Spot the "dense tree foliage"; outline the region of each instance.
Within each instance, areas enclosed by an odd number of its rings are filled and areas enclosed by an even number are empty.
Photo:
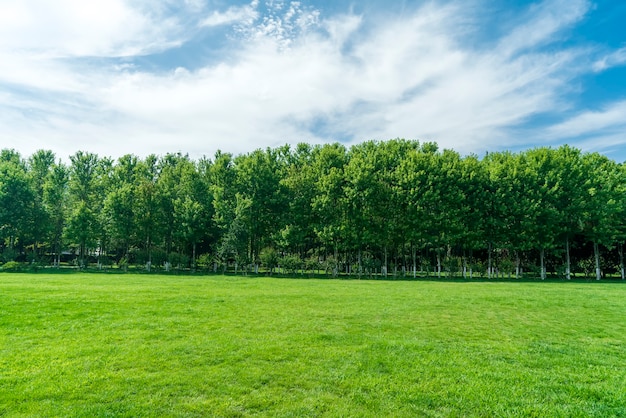
[[[219,151],[213,158],[194,161],[181,153],[141,158],[127,154],[116,161],[86,152],[75,153],[66,164],[44,149],[26,158],[8,148],[0,152],[0,248],[3,262],[18,261],[57,266],[64,261],[78,266],[163,268],[257,271],[260,265],[270,270],[280,266],[287,271],[323,270],[330,274],[415,276],[420,275],[483,277],[570,277],[582,274],[600,279],[607,274],[624,275],[624,245],[626,241],[626,167],[596,153],[585,153],[570,147],[532,149],[527,151],[489,153],[482,158],[439,149],[436,144],[396,139],[384,142],[369,141],[349,148],[339,144],[286,146],[235,156]]]

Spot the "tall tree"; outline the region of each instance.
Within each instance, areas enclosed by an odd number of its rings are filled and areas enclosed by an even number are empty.
[[[347,242],[346,227],[348,215],[344,193],[345,187],[344,169],[348,159],[346,148],[342,145],[336,144],[325,145],[316,150],[313,159],[313,172],[317,179],[315,196],[312,203],[313,211],[318,223],[315,227],[316,234],[324,247],[324,252],[333,251],[335,264],[338,262],[339,250],[342,250]]]
[[[136,243],[138,239],[138,227],[139,225],[137,213],[138,206],[136,199],[138,194],[137,189],[139,184],[137,171],[139,162],[136,156],[129,155],[124,155],[118,159],[117,163],[113,169],[109,189],[104,204],[104,220],[107,231],[112,240],[114,245],[121,248],[123,252],[123,257],[127,262],[130,258],[130,250],[132,245]]]
[[[250,200],[248,232],[249,241],[248,246],[248,255],[251,260],[256,260],[261,249],[272,244],[272,236],[279,232],[284,216],[284,209],[286,205],[284,199],[283,187],[280,183],[280,174],[284,169],[281,164],[280,155],[277,150],[267,149],[266,151],[258,150],[248,154],[239,156],[235,160],[235,167],[237,188],[242,198]]]
[[[86,266],[88,251],[95,248],[98,244],[100,230],[99,207],[103,197],[99,193],[99,157],[95,154],[80,151],[70,157],[69,196],[69,215],[67,220],[66,235],[69,241],[76,246],[81,267]]]
[[[60,265],[61,253],[63,249],[63,235],[65,230],[68,194],[68,183],[69,173],[68,168],[60,161],[53,165],[52,169],[43,187],[43,202],[49,217],[50,225],[50,236],[54,258],[54,264],[57,268]]]
[[[621,174],[619,166],[608,158],[597,153],[583,155],[582,159],[583,169],[587,176],[586,182],[580,185],[584,192],[583,233],[593,244],[596,275],[597,280],[601,280],[600,246],[611,248],[618,240],[619,234],[618,217],[621,213],[620,200],[622,190],[620,186]]]
[[[280,233],[280,246],[290,252],[300,254],[303,258],[306,253],[317,247],[317,237],[315,233],[315,226],[318,222],[312,209],[312,203],[315,196],[317,178],[314,173],[313,163],[314,155],[317,149],[307,144],[302,143],[297,145],[296,149],[291,153],[285,168],[285,172],[280,181],[286,195],[286,203],[288,207],[288,215],[284,220],[283,227]]]
[[[164,235],[163,228],[164,223],[159,208],[160,197],[159,193],[158,182],[159,177],[158,158],[154,155],[149,155],[143,161],[138,161],[135,170],[136,175],[135,200],[134,212],[137,231],[137,239],[141,248],[145,251],[146,259],[141,261],[146,261],[147,270],[150,271],[153,263],[153,249],[155,242],[159,242]]]
[[[5,261],[13,260],[17,255],[15,247],[20,238],[28,234],[29,221],[32,215],[31,204],[34,198],[34,192],[26,170],[26,166],[19,153],[12,150],[3,150],[0,154],[0,235],[9,251],[5,251]]]
[[[210,197],[208,179],[203,173],[201,173],[196,165],[190,162],[183,162],[180,168],[180,179],[178,195],[174,201],[174,218],[176,226],[174,234],[180,243],[181,247],[191,247],[191,260],[192,268],[195,268],[196,255],[198,243],[204,240],[208,240],[208,234],[211,229],[212,207],[212,203]]]
[[[34,258],[40,255],[39,251],[41,244],[50,237],[51,229],[50,214],[46,209],[44,202],[44,187],[52,172],[55,162],[55,156],[52,151],[44,150],[39,150],[29,157],[27,163],[28,174],[31,182],[33,193],[33,198],[30,204],[29,211],[31,215],[29,222],[29,231],[31,235],[29,240],[32,245]]]

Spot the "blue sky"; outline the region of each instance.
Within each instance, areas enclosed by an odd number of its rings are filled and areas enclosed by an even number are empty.
[[[626,160],[626,5],[623,0],[548,0],[533,2],[510,0],[301,1],[147,0],[0,0],[0,148],[15,148],[26,157],[38,149],[51,149],[63,160],[80,149],[116,158],[129,152],[141,156],[181,151],[195,158],[213,155],[217,149],[235,153],[299,142],[322,143],[339,141],[348,145],[370,139],[404,138],[435,142],[464,154],[570,144],[586,151],[599,151],[620,162]]]

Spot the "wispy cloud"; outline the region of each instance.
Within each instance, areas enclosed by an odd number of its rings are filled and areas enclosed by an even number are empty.
[[[26,153],[53,144],[66,155],[83,148],[106,155],[161,153],[180,150],[194,155],[211,154],[218,148],[234,152],[298,141],[321,142],[339,140],[349,143],[367,139],[401,137],[432,140],[464,152],[479,152],[514,144],[511,128],[523,124],[533,116],[569,107],[564,96],[572,80],[589,70],[592,61],[588,49],[558,46],[548,48],[569,28],[584,17],[590,6],[586,0],[549,0],[533,7],[516,22],[507,22],[510,29],[487,48],[477,48],[469,41],[482,23],[460,3],[433,3],[384,18],[352,13],[328,16],[301,2],[257,1],[209,13],[207,4],[196,1],[184,3],[185,12],[172,15],[170,2],[131,3],[121,0],[95,0],[87,6],[76,0],[61,0],[70,11],[46,11],[44,0],[30,0],[0,7],[0,144],[29,143]],[[138,57],[178,46],[180,50],[196,30],[211,31],[215,27],[231,27],[228,53],[195,70],[152,71],[150,66],[132,65]],[[578,117],[551,128],[551,138],[592,134],[591,126],[604,129],[599,115],[581,112]],[[600,111],[615,122],[623,110],[619,103]]]
[[[243,6],[235,6],[229,7],[225,12],[214,11],[205,19],[201,21],[200,26],[210,26],[208,27],[227,25],[236,23],[240,24],[251,25],[259,18],[258,6],[260,1],[254,0],[250,4]]]
[[[612,104],[600,110],[583,112],[561,123],[555,125],[549,128],[548,132],[555,137],[560,138],[567,139],[590,135],[603,135],[619,131],[623,133],[624,140],[626,143],[626,101],[621,101]]]
[[[626,65],[626,47],[625,47],[612,52],[598,60],[593,64],[593,70],[596,72],[600,72],[613,67],[624,65]]]
[[[528,50],[533,50],[548,43],[552,43],[560,32],[582,19],[592,6],[588,0],[546,0],[531,6],[523,22],[512,28],[509,34],[500,40],[499,50],[502,54],[510,55]]]

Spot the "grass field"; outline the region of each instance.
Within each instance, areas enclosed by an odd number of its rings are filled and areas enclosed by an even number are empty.
[[[626,285],[616,283],[454,283],[436,282],[331,280],[95,274],[0,274],[0,416],[313,416],[626,416]]]

